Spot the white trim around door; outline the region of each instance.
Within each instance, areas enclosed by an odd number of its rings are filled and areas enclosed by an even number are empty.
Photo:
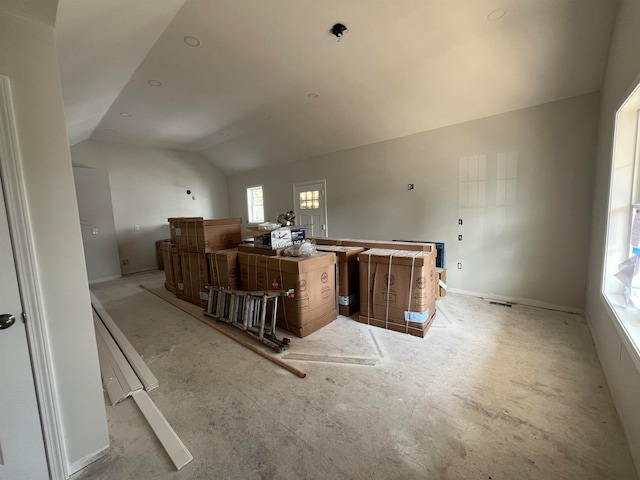
[[[36,389],[50,477],[53,480],[62,480],[68,477],[66,467],[64,446],[60,423],[60,416],[55,389],[55,383],[51,369],[52,361],[47,339],[48,338],[35,258],[35,250],[30,225],[29,214],[14,115],[9,77],[0,75],[0,170],[4,187],[6,208],[11,234],[20,290],[26,319],[26,328]]]

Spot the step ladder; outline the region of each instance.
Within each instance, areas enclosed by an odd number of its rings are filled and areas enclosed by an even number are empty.
[[[283,290],[253,291],[246,291],[214,286],[210,286],[208,304],[204,314],[219,321],[233,325],[263,343],[280,352],[289,348],[289,339],[285,338],[281,340],[277,338],[275,333],[277,320],[278,298],[283,297],[293,298],[295,289]]]

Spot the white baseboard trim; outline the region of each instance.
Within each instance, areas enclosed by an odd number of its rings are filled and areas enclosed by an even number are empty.
[[[103,277],[96,279],[94,279],[89,281],[89,285],[91,285],[104,282],[118,279],[122,277],[122,275],[114,275],[112,276]]]
[[[557,305],[541,301],[530,299],[517,297],[513,297],[491,294],[467,291],[449,287],[448,293],[454,293],[477,297],[490,300],[494,300],[540,308],[577,314],[584,314],[584,309],[579,309],[572,307]]]
[[[100,449],[93,453],[86,456],[79,460],[68,465],[68,474],[71,475],[86,467],[95,461],[99,459],[108,454],[110,450],[110,446],[108,445]]]

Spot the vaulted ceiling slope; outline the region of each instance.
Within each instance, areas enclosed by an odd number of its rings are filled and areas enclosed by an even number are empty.
[[[599,90],[601,86],[617,2],[608,0],[165,0],[60,0],[57,24],[64,99],[71,144],[88,138],[198,152],[227,174],[369,144]],[[340,40],[329,31],[338,21],[349,28]]]

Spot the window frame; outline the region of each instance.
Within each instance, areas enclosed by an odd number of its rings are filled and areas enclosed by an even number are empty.
[[[616,112],[614,122],[610,185],[602,275],[600,289],[600,296],[613,323],[635,364],[640,370],[640,308],[626,304],[623,283],[614,276],[620,263],[630,258],[632,254],[632,232],[635,213],[640,206],[640,82],[636,82]]]
[[[265,214],[264,209],[265,205],[264,198],[264,185],[254,185],[246,187],[247,201],[248,224],[256,224],[265,222]],[[260,189],[262,196],[262,219],[255,218],[253,208],[261,204],[253,204],[253,192]]]

